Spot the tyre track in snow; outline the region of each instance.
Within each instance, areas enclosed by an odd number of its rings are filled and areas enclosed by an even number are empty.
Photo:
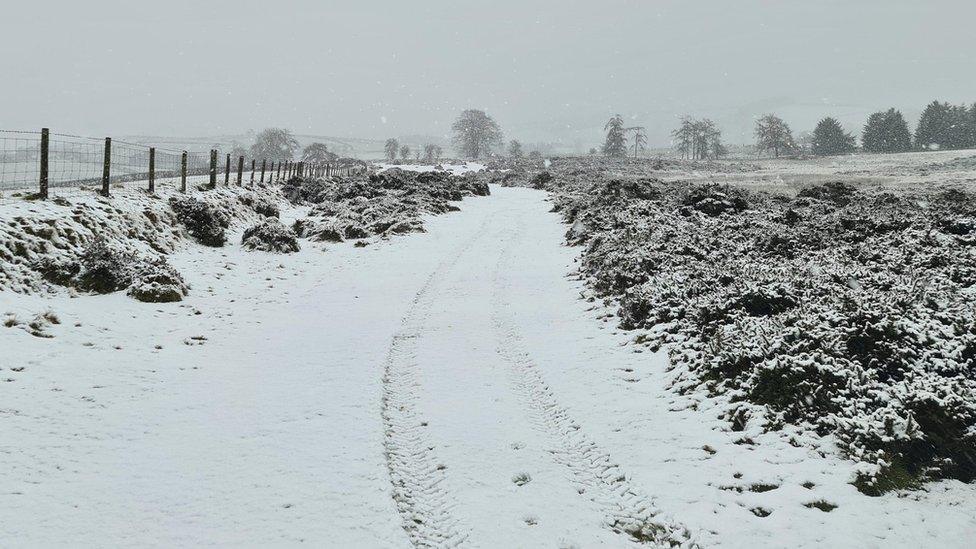
[[[513,244],[523,233],[523,223],[517,222],[508,237],[495,267],[492,286],[492,324],[495,334],[498,354],[510,367],[513,387],[523,400],[530,423],[553,443],[552,456],[554,460],[568,468],[577,484],[577,492],[597,504],[605,512],[604,522],[607,527],[637,543],[666,547],[698,548],[699,544],[695,536],[684,526],[662,515],[651,498],[645,495],[631,483],[621,467],[583,431],[582,427],[559,402],[545,381],[535,362],[527,351],[517,328],[506,312],[510,307],[505,295],[508,285],[504,272],[517,266],[511,264],[510,252]]]
[[[381,410],[385,430],[384,445],[388,471],[393,487],[393,498],[402,519],[402,525],[413,545],[417,547],[459,547],[468,539],[468,529],[453,515],[454,499],[443,488],[446,466],[439,462],[434,452],[435,448],[426,432],[426,424],[417,411],[419,376],[416,344],[426,326],[435,291],[459,260],[484,234],[495,214],[488,214],[473,236],[455,248],[431,273],[412,300],[408,310],[402,318],[400,329],[395,333],[389,348],[384,368]]]

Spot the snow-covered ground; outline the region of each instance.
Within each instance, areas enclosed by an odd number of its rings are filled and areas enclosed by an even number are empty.
[[[383,171],[393,168],[398,168],[407,171],[426,172],[436,168],[434,166],[440,166],[443,170],[455,175],[462,175],[469,172],[476,172],[485,169],[486,165],[476,162],[467,161],[462,164],[455,164],[447,163],[441,164],[437,163],[433,164],[401,164],[379,163],[374,164],[378,171]]]
[[[855,474],[851,463],[789,444],[774,434],[731,432],[705,402],[667,392],[666,355],[639,352],[608,310],[579,298],[584,284],[571,275],[579,250],[562,246],[564,228],[539,190],[492,187],[493,197],[464,200],[461,212],[427,220],[427,232],[365,246],[306,244],[301,252],[286,256],[189,246],[169,257],[193,288],[182,304],[142,304],[122,295],[67,297],[0,293],[0,312],[28,319],[50,310],[60,323],[45,322],[46,339],[0,323],[0,538],[2,546],[229,546],[408,547],[413,544],[483,547],[624,547],[638,544],[622,530],[683,540],[685,527],[702,547],[971,547],[976,535],[976,487],[953,481],[927,485],[927,491],[868,498],[848,484]],[[838,506],[829,513],[808,505],[816,501]]]

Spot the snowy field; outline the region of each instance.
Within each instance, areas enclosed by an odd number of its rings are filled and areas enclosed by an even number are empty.
[[[379,547],[440,546],[485,547],[651,547],[663,540],[706,547],[968,547],[976,536],[976,488],[954,480],[928,484],[925,490],[867,498],[850,485],[856,466],[826,451],[794,447],[772,434],[750,433],[756,444],[743,446],[707,402],[669,392],[666,355],[649,353],[616,327],[615,311],[579,298],[586,288],[573,274],[580,249],[563,246],[565,229],[540,190],[492,187],[492,197],[465,199],[459,212],[427,219],[427,232],[356,246],[305,242],[299,254],[277,255],[242,251],[238,227],[224,249],[185,244],[168,258],[193,288],[183,303],[146,305],[119,293],[101,296],[0,294],[0,315],[27,319],[49,312],[37,338],[19,325],[0,327],[0,417],[4,474],[0,478],[0,537],[5,547],[72,546],[278,546]],[[286,223],[305,213],[285,208],[281,216]]]
[[[423,172],[435,170],[443,170],[455,175],[460,175],[471,172],[477,172],[485,169],[485,165],[477,162],[465,162],[454,164],[450,163],[438,164],[440,163],[428,164],[399,164],[379,163],[375,164],[379,171],[385,171],[393,168],[397,168],[408,171]]]
[[[711,162],[694,169],[672,170],[659,174],[665,180],[697,180],[735,184],[748,189],[795,194],[801,187],[835,181],[841,181],[859,186],[877,186],[900,189],[936,184],[956,184],[971,186],[976,180],[976,150],[949,150],[939,151],[886,154],[859,153],[847,155],[805,158],[800,160],[788,158],[741,158]]]

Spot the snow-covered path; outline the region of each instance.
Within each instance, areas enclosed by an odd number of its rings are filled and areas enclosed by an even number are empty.
[[[312,246],[291,256],[193,248],[171,258],[194,288],[183,304],[146,305],[121,295],[47,298],[0,294],[0,310],[28,318],[50,308],[62,322],[47,329],[53,339],[39,339],[18,328],[1,328],[0,399],[0,546],[257,546],[402,547],[434,545],[473,547],[624,547],[637,544],[625,531],[647,538],[681,534],[683,524],[703,546],[962,547],[976,536],[973,489],[956,483],[942,483],[916,498],[866,498],[848,486],[852,465],[758,433],[729,433],[704,401],[670,396],[663,356],[637,352],[602,309],[578,298],[582,283],[567,276],[579,251],[561,246],[563,229],[538,190],[493,188],[493,197],[465,200],[462,212],[430,219],[426,233],[355,248],[350,245]],[[821,499],[840,506],[829,513],[803,505]]]

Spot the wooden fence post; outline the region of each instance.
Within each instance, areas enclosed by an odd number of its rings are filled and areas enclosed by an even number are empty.
[[[266,159],[262,159],[261,171],[261,175],[260,182],[263,184],[265,180],[266,163]]]
[[[43,128],[41,132],[40,153],[39,186],[39,198],[43,199],[47,199],[49,195],[49,128]]]
[[[229,184],[230,178],[231,156],[228,152],[226,155],[225,178],[225,186]]]
[[[244,161],[244,157],[240,156],[238,160],[237,179],[237,186],[242,186],[242,177]]]
[[[255,179],[256,163],[256,159],[252,159],[251,173],[250,178],[250,186],[253,187],[254,185]]]
[[[212,148],[210,156],[210,188],[216,188],[217,180],[217,151]]]
[[[103,168],[102,185],[101,194],[106,197],[110,196],[109,182],[110,182],[111,151],[111,138],[106,136],[105,140],[104,151]]]
[[[181,184],[180,188],[181,192],[185,193],[187,184],[187,165],[188,155],[187,151],[183,151],[181,159]]]
[[[153,194],[155,190],[155,148],[150,146],[149,153],[149,159],[148,182],[148,193]]]

